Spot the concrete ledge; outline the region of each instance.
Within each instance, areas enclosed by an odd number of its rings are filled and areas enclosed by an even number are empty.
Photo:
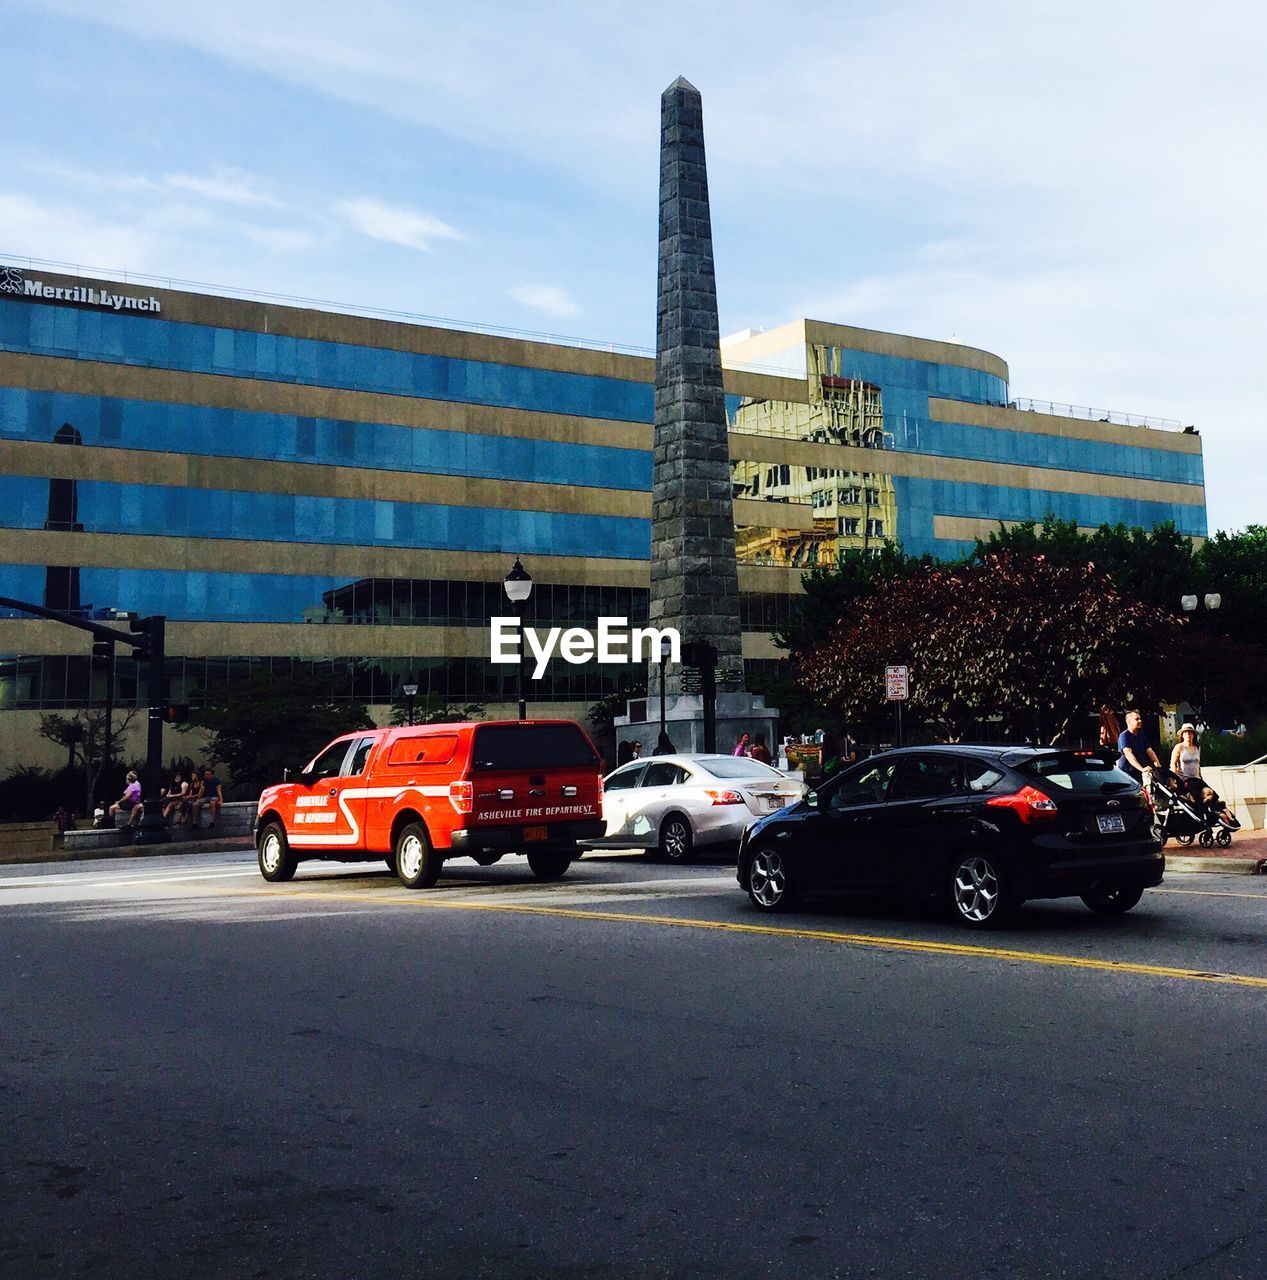
[[[1254,875],[1267,874],[1267,861],[1250,857],[1212,856],[1166,856],[1166,872]]]

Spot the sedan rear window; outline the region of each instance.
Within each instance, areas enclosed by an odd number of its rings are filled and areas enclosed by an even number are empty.
[[[1038,755],[1012,765],[1023,775],[1040,779],[1051,786],[1074,793],[1100,793],[1137,789],[1138,783],[1132,778],[1101,758],[1070,752],[1053,752],[1049,754]]]
[[[699,767],[718,778],[736,779],[749,778],[766,780],[784,777],[777,770],[761,762],[744,757],[717,757],[693,762]]]
[[[597,766],[597,756],[579,727],[571,724],[525,724],[521,725],[484,725],[476,727],[472,760],[473,769],[494,771],[519,770],[537,770],[564,767],[580,768]]]

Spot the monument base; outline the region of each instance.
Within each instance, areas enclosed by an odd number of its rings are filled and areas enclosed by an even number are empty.
[[[739,692],[718,692],[716,699],[716,751],[721,754],[730,754],[740,736],[746,732],[753,741],[761,733],[774,759],[778,759],[778,709],[766,707],[762,696]],[[691,694],[674,696],[670,693],[665,710],[665,728],[676,753],[702,753],[704,749],[704,719],[702,697]],[[641,741],[643,758],[654,755],[660,732],[660,697],[654,693],[651,697],[629,700],[626,714],[613,719],[619,754],[621,744]]]

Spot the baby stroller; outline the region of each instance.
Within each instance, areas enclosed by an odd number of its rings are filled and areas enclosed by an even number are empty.
[[[1146,774],[1146,789],[1154,811],[1153,829],[1155,834],[1164,843],[1174,838],[1178,844],[1187,846],[1207,832],[1209,825],[1204,807],[1187,793],[1178,777],[1164,769],[1155,769]]]
[[[1233,832],[1240,828],[1240,823],[1212,789],[1201,778],[1183,779],[1165,770],[1153,770],[1148,790],[1154,809],[1154,829],[1164,843],[1172,838],[1181,846],[1189,846],[1195,841],[1202,848],[1231,846]]]

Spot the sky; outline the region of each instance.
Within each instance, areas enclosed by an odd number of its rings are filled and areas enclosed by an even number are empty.
[[[5,72],[0,90],[0,262],[29,257],[167,277],[645,348],[654,346],[659,96],[681,74],[703,93],[722,334],[806,317],[982,346],[1009,362],[1012,395],[1180,420],[1202,433],[1211,530],[1267,522],[1267,257],[1261,243],[1267,218],[1267,14],[1255,3],[927,1],[641,2],[357,0],[0,0]]]

